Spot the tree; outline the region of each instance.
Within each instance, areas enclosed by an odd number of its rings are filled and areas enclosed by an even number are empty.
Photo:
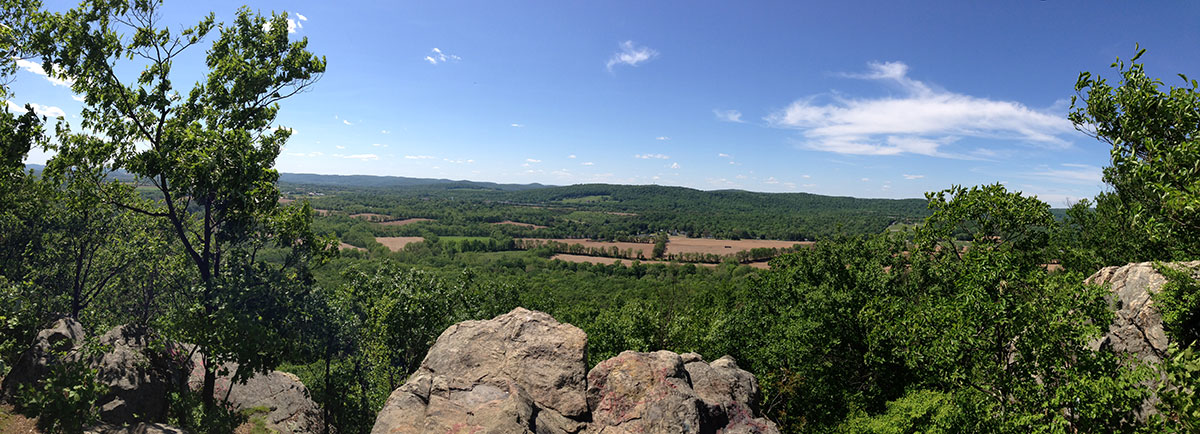
[[[215,378],[223,362],[238,362],[237,381],[274,367],[286,353],[288,304],[312,282],[308,265],[332,250],[332,242],[319,238],[310,230],[311,210],[306,206],[287,208],[279,206],[274,163],[291,130],[272,127],[282,101],[313,85],[325,70],[325,60],[306,51],[307,40],[289,41],[285,14],[264,18],[243,7],[231,24],[215,24],[211,14],[196,25],[176,32],[160,26],[157,1],[106,0],[86,3],[65,13],[41,13],[39,31],[34,46],[49,74],[71,80],[73,91],[86,96],[81,125],[102,142],[115,169],[125,169],[160,197],[149,204],[108,196],[107,203],[165,222],[196,278],[187,304],[172,316],[179,337],[195,344],[205,358],[204,407],[212,409]],[[205,58],[208,76],[184,94],[175,89],[171,74],[182,53],[201,42],[214,28],[219,34]],[[124,58],[145,65],[135,79],[124,81],[118,64]],[[259,252],[274,249],[284,252],[275,265],[260,259]]]
[[[1180,73],[1184,86],[1163,89],[1164,83],[1146,75],[1143,65],[1135,62],[1146,52],[1139,48],[1128,66],[1119,59],[1111,65],[1122,77],[1115,88],[1104,79],[1087,72],[1080,73],[1075,88],[1079,95],[1072,97],[1070,119],[1078,129],[1110,145],[1112,165],[1104,169],[1104,178],[1127,207],[1139,236],[1165,244],[1168,250],[1159,253],[1157,259],[1192,259],[1200,253],[1200,188],[1200,85]]]

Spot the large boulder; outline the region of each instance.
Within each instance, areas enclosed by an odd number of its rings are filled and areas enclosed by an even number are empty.
[[[604,433],[634,433],[647,432],[670,433],[777,433],[778,429],[772,422],[754,416],[753,406],[758,396],[758,386],[753,376],[737,367],[736,362],[727,356],[708,365],[694,352],[682,356],[668,351],[645,353],[628,351],[600,363],[588,374],[588,400],[592,413],[592,431]]]
[[[773,423],[753,416],[758,390],[755,378],[727,357],[708,365],[696,354],[679,355],[665,350],[653,353],[627,352],[601,363],[585,375],[586,334],[572,325],[559,323],[547,314],[519,308],[488,321],[466,321],[450,327],[439,337],[416,372],[391,395],[377,417],[372,433],[477,432],[502,433],[564,433],[681,432],[778,433]]]
[[[1113,322],[1104,336],[1090,343],[1092,350],[1102,349],[1131,356],[1133,361],[1150,364],[1158,364],[1166,357],[1169,340],[1164,331],[1161,315],[1154,303],[1153,296],[1158,293],[1167,280],[1155,270],[1154,263],[1145,262],[1103,268],[1088,278],[1085,283],[1097,285],[1108,285],[1111,291],[1109,299],[1115,313]],[[1153,377],[1142,382],[1142,386],[1151,392],[1138,411],[1138,418],[1143,421],[1157,412],[1156,407],[1160,400],[1156,392],[1165,378]],[[1177,268],[1200,269],[1200,261],[1165,264]]]
[[[182,350],[171,343],[152,344],[152,335],[142,328],[125,325],[111,329],[100,338],[99,343],[107,351],[90,361],[97,372],[98,381],[108,386],[108,393],[100,398],[99,402],[101,419],[112,424],[130,424],[149,421],[162,421],[166,419],[168,394],[182,386],[184,377],[183,356],[175,357]]]
[[[1166,354],[1169,341],[1164,331],[1161,316],[1153,301],[1153,295],[1159,292],[1166,281],[1165,277],[1158,273],[1151,262],[1145,262],[1103,268],[1088,278],[1085,283],[1100,285],[1109,285],[1111,291],[1110,300],[1115,312],[1115,318],[1108,331],[1103,337],[1091,344],[1094,349],[1105,348],[1120,353],[1130,354],[1143,361],[1151,363],[1159,363]],[[1187,267],[1194,270],[1200,267],[1200,261],[1167,264],[1172,267]]]
[[[560,323],[545,313],[518,308],[506,314],[487,321],[467,321],[453,325],[441,334],[414,375],[392,394],[377,417],[372,433],[444,432],[459,431],[565,433],[582,431],[587,413],[585,362],[586,335],[577,327]]]
[[[74,359],[76,349],[83,343],[85,336],[81,324],[73,318],[63,318],[54,322],[49,328],[39,331],[30,347],[20,357],[3,381],[3,397],[11,402],[21,384],[36,384],[48,374],[52,364]]]
[[[236,364],[227,364],[225,367],[230,375],[218,376],[213,393],[217,400],[228,398],[228,402],[235,410],[261,412],[268,429],[281,433],[310,433],[323,432],[324,428],[323,414],[319,405],[314,402],[304,384],[294,374],[278,371],[255,375],[248,379],[244,385],[232,381],[232,375],[238,368]],[[188,380],[189,386],[195,390],[201,390],[205,368],[199,356],[193,358],[193,368]]]

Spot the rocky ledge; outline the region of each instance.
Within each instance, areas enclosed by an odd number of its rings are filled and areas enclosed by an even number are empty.
[[[695,353],[681,355],[666,351],[643,353],[627,351],[586,371],[586,334],[575,326],[560,323],[545,313],[519,308],[491,320],[467,321],[451,326],[439,337],[416,372],[391,395],[377,417],[372,433],[469,432],[554,433],[616,433],[639,432],[684,433],[716,432],[737,433],[778,433],[774,423],[754,415],[760,389],[753,375],[739,368],[730,356],[707,364]]]

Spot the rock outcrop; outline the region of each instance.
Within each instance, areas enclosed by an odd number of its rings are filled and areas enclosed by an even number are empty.
[[[1116,314],[1107,334],[1100,339],[1092,343],[1093,349],[1106,348],[1116,352],[1130,354],[1145,362],[1159,363],[1165,355],[1169,341],[1164,331],[1160,313],[1154,306],[1153,295],[1159,292],[1166,281],[1165,277],[1158,273],[1151,262],[1145,262],[1103,268],[1088,278],[1085,283],[1100,285],[1110,285],[1111,291],[1110,299]],[[1193,269],[1200,267],[1200,261],[1168,264],[1173,267],[1187,267]]]
[[[462,322],[445,330],[430,350],[418,370],[403,385],[394,391],[377,417],[372,433],[468,432],[525,433],[719,432],[778,433],[773,423],[753,416],[753,405],[759,391],[753,376],[725,357],[709,365],[694,354],[680,355],[670,352],[643,353],[627,352],[603,362],[585,375],[586,336],[579,328],[558,322],[547,314],[519,308],[491,320]]]
[[[119,326],[104,334],[98,342],[108,350],[90,362],[97,371],[98,380],[108,386],[109,392],[100,399],[100,415],[102,420],[112,424],[132,424],[144,421],[161,421],[166,419],[168,394],[183,384],[184,372],[178,361],[169,357],[178,351],[173,344],[167,343],[160,349],[152,349],[150,334],[143,330],[129,326]]]
[[[306,386],[294,374],[278,371],[252,376],[243,384],[233,383],[231,375],[238,370],[236,364],[225,365],[230,375],[218,377],[213,392],[218,400],[225,399],[228,394],[228,403],[236,410],[264,410],[262,415],[268,429],[281,433],[310,433],[323,432],[324,428],[322,409],[311,399]],[[203,384],[204,370],[200,357],[194,357],[192,370],[188,380],[189,386],[194,390],[200,390]]]
[[[1155,270],[1154,263],[1145,262],[1103,268],[1088,278],[1085,283],[1099,285],[1109,285],[1111,293],[1109,300],[1115,312],[1115,317],[1106,335],[1090,343],[1093,350],[1102,349],[1129,355],[1142,362],[1153,364],[1161,362],[1166,355],[1169,340],[1164,331],[1161,314],[1154,305],[1153,295],[1159,292],[1167,279]],[[1149,416],[1157,413],[1156,406],[1160,400],[1156,392],[1164,378],[1150,378],[1141,384],[1152,393],[1144,400],[1138,413],[1139,419],[1144,420]],[[1172,267],[1185,267],[1194,270],[1200,269],[1200,261],[1166,264]]]
[[[81,345],[85,337],[81,324],[72,318],[63,318],[56,321],[48,328],[38,332],[32,344],[21,356],[4,379],[2,384],[4,398],[11,401],[22,384],[38,384],[49,372],[51,365],[74,357],[74,350]]]

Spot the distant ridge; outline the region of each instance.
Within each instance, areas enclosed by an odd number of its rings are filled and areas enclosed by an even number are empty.
[[[280,173],[279,182],[284,183],[318,186],[331,186],[365,188],[386,188],[432,186],[449,189],[458,188],[475,188],[506,191],[516,191],[545,188],[553,186],[536,183],[528,184],[507,184],[462,180],[423,178],[415,178],[395,176],[353,175],[333,175],[290,173]]]

